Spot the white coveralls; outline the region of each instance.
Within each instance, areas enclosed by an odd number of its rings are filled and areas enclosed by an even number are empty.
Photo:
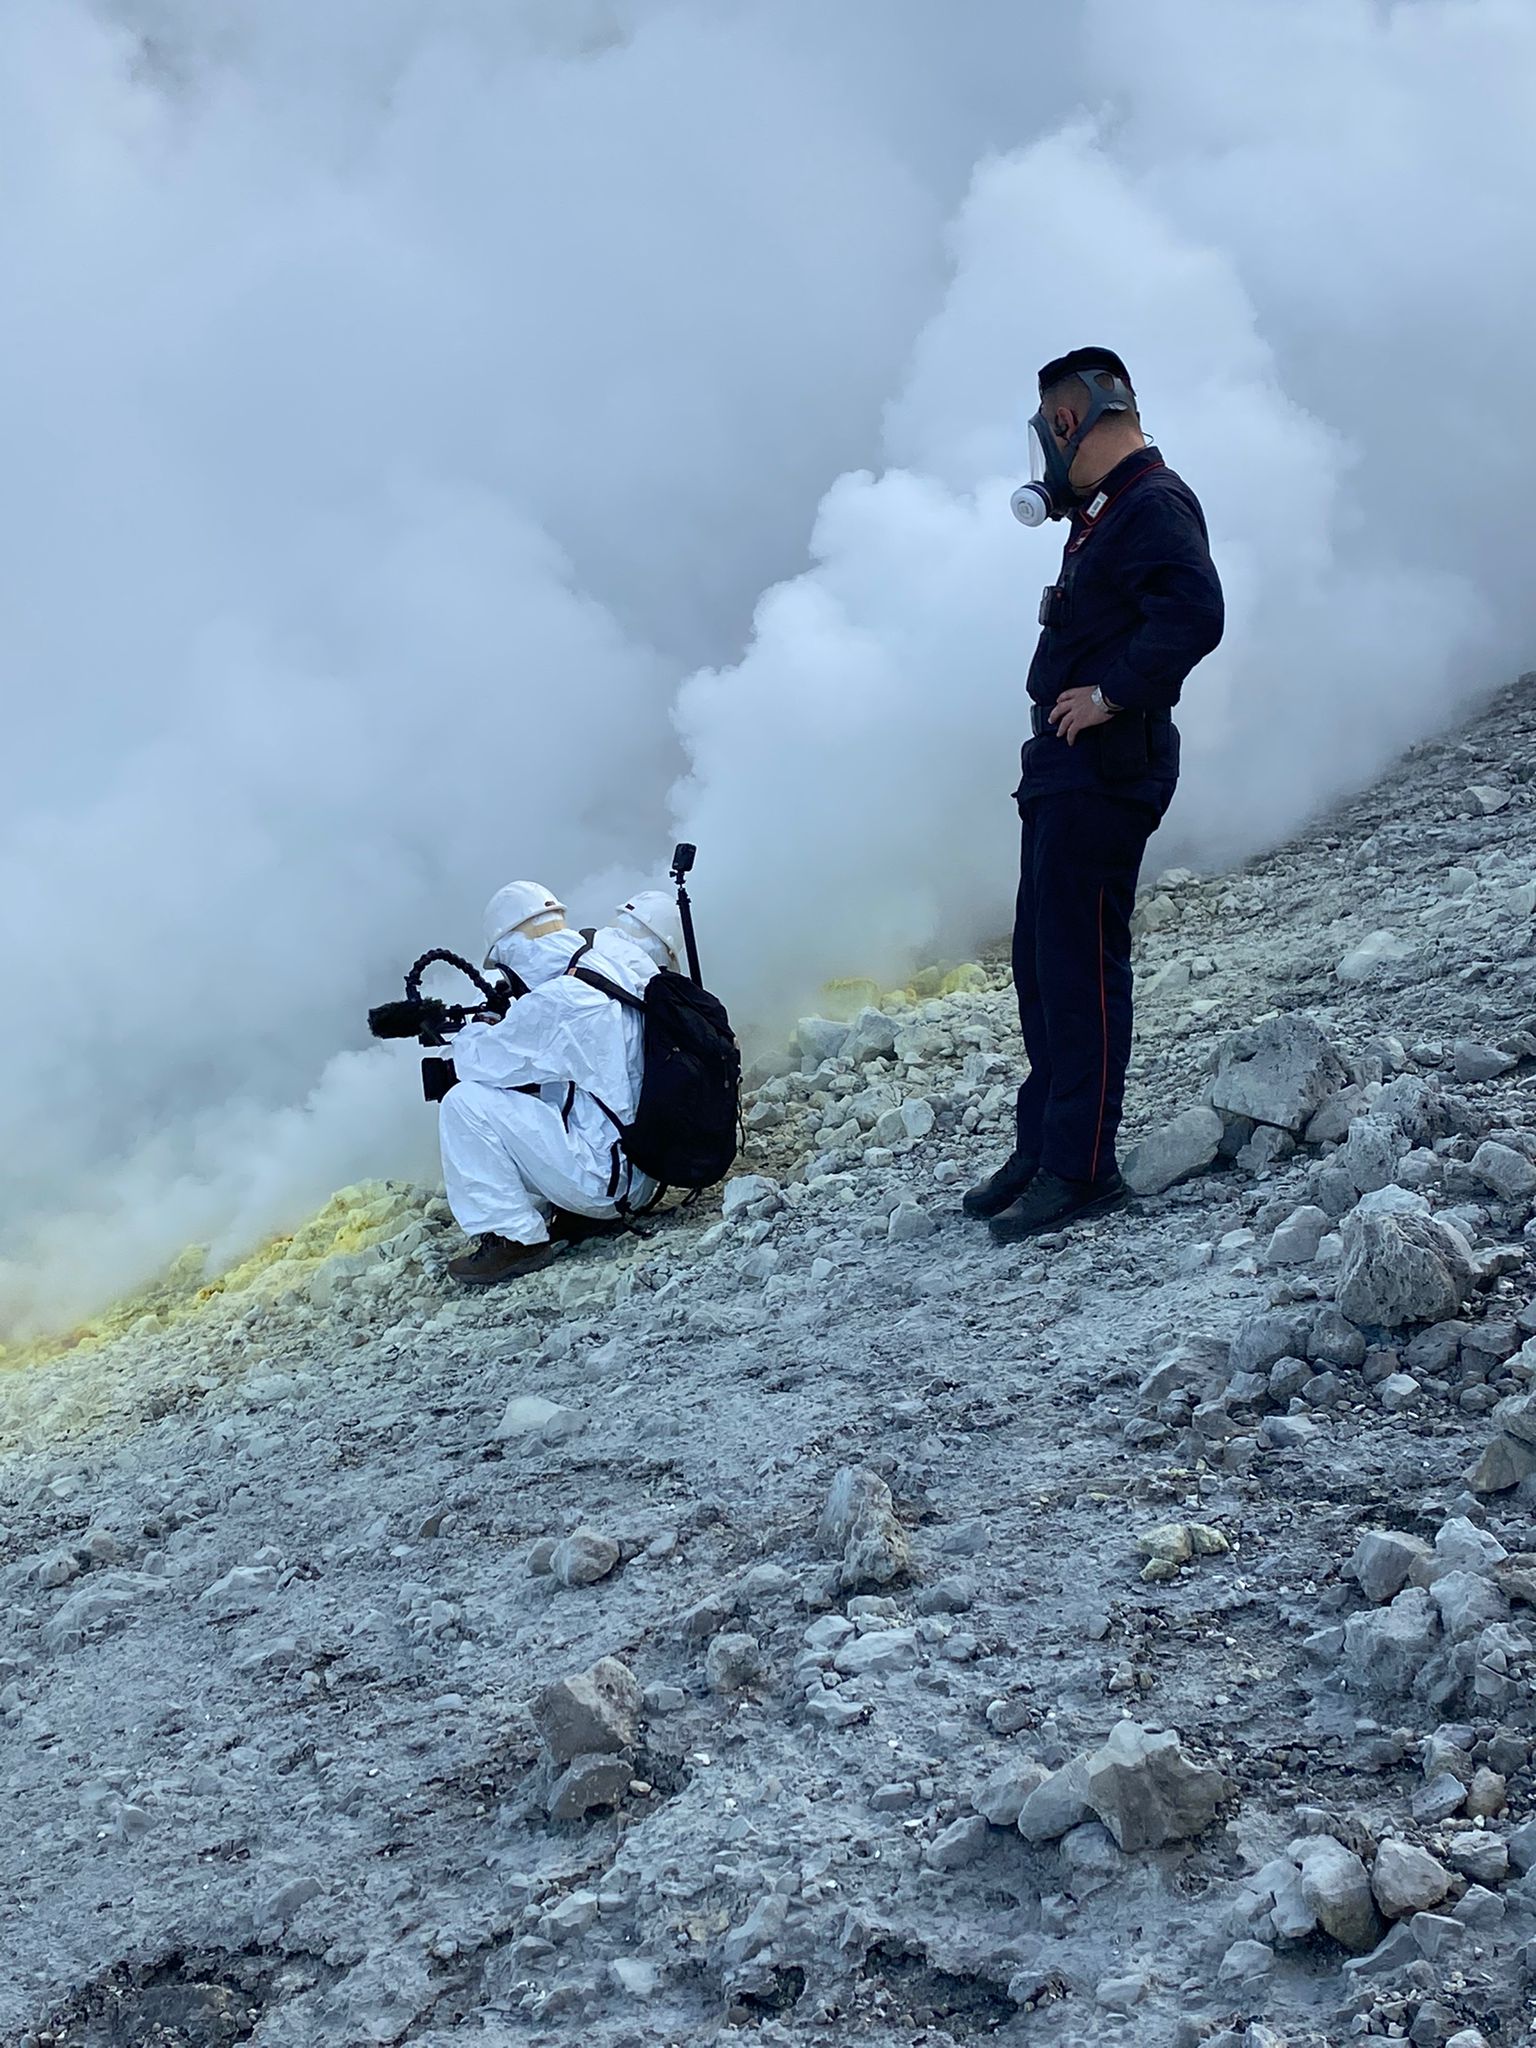
[[[565,973],[584,941],[579,932],[563,929],[536,939],[516,933],[498,943],[490,959],[519,975],[529,988],[498,1024],[468,1023],[447,1047],[460,1079],[440,1105],[440,1143],[447,1198],[458,1225],[470,1235],[493,1233],[523,1245],[548,1242],[550,1213],[556,1207],[596,1220],[615,1220],[622,1199],[637,1209],[655,1193],[655,1183],[631,1168],[618,1144],[618,1131],[601,1104],[627,1125],[636,1113],[644,1060],[641,1013]],[[626,936],[607,927],[580,964],[639,995],[657,970],[656,962]]]

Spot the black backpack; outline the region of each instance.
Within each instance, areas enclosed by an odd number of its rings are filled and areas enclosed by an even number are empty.
[[[617,1129],[622,1150],[633,1167],[664,1186],[699,1191],[723,1180],[737,1157],[741,1060],[726,1010],[720,1000],[683,974],[658,970],[639,997],[594,970],[581,966],[579,953],[566,972],[643,1015],[643,1075],[635,1118],[628,1126],[602,1104]]]

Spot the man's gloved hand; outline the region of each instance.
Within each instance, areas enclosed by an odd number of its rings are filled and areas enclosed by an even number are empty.
[[[1079,733],[1108,723],[1116,712],[1102,697],[1096,704],[1094,688],[1085,686],[1064,691],[1049,711],[1049,719],[1058,736],[1073,745]]]

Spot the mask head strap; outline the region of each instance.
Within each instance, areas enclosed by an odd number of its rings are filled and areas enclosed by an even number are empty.
[[[1037,425],[1044,449],[1058,453],[1067,472],[1086,437],[1106,414],[1135,410],[1135,396],[1123,364],[1109,352],[1083,350],[1049,363],[1040,371],[1039,386],[1042,403],[1031,424]],[[1072,377],[1077,377],[1088,391],[1088,406],[1079,424],[1063,445],[1058,440],[1043,403],[1047,392]]]

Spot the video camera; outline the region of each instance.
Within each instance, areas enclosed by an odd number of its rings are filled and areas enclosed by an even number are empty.
[[[417,1038],[424,1048],[441,1047],[475,1015],[485,1010],[504,1017],[515,992],[510,982],[492,984],[469,961],[446,949],[433,949],[415,961],[405,977],[406,997],[372,1007],[367,1015],[371,1035],[386,1040]],[[477,987],[481,1000],[472,1005],[453,1004],[420,994],[420,982],[427,967],[439,963],[454,967]],[[430,1056],[422,1061],[423,1093],[427,1102],[441,1101],[458,1079],[450,1059]]]

